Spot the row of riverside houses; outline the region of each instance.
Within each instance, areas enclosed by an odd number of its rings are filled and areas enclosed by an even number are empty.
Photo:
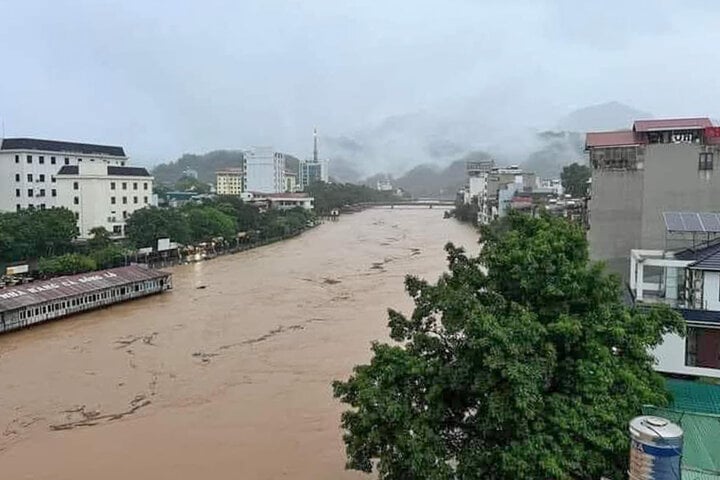
[[[642,306],[664,303],[676,308],[686,320],[688,329],[686,339],[668,334],[654,353],[658,361],[656,368],[664,373],[720,378],[720,214],[720,172],[715,160],[720,158],[720,129],[707,118],[636,120],[629,130],[586,133],[586,147],[592,172],[588,237],[592,259],[605,261],[610,270],[618,274],[628,286],[628,300]]]
[[[26,138],[4,138],[0,144],[0,211],[18,211],[22,209],[42,209],[56,207],[66,207],[76,215],[80,238],[89,238],[91,228],[103,227],[117,237],[125,235],[125,220],[136,210],[153,204],[153,178],[145,168],[128,166],[128,158],[122,147]]]

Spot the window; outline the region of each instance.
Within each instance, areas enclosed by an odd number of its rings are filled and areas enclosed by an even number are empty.
[[[40,189],[39,196],[41,197],[45,197],[45,189]]]
[[[133,182],[133,190],[137,190],[138,188],[138,184],[137,182]]]
[[[51,191],[51,195],[52,197],[56,197],[57,195],[56,189],[52,189]]]
[[[143,196],[144,204],[148,204],[148,198],[146,195],[144,198]]]
[[[111,190],[115,190],[116,189],[116,185],[115,182],[111,182],[110,184],[110,188]]]
[[[122,202],[123,204],[127,204],[127,197],[123,196],[122,198]]]
[[[33,193],[33,189],[28,189],[28,195],[29,197],[33,197],[34,191]]]
[[[44,164],[44,156],[39,156],[39,162],[40,164]]]
[[[16,182],[20,182],[20,174],[16,173],[15,176],[15,180]]]
[[[51,176],[51,182],[54,183],[56,182],[56,180],[55,176]]]
[[[20,157],[19,155],[15,155],[15,162],[17,165],[20,161]]]
[[[51,164],[54,165],[56,164],[56,157],[52,156],[51,159]]]
[[[133,198],[133,203],[136,204],[138,203],[138,198],[139,197],[135,196]]]
[[[16,211],[20,211],[21,209],[21,204],[16,204]]]
[[[67,157],[64,158],[64,163],[65,165],[69,165],[69,158]]]
[[[122,233],[120,225],[114,225],[113,228],[113,234],[118,234],[118,235]]]
[[[42,203],[44,204],[40,204],[40,208],[41,210],[45,210],[46,208],[46,204]]]
[[[712,152],[708,153],[699,153],[699,161],[698,170],[713,170],[713,153]]]
[[[127,219],[127,211],[123,211],[123,219]]]
[[[76,180],[74,183],[73,181],[73,188],[74,190],[78,190],[79,188],[79,184]]]
[[[31,174],[27,174],[27,180],[28,182],[32,182],[33,180],[33,175]]]
[[[32,155],[27,155],[26,158],[26,160],[28,164],[32,164]]]
[[[116,197],[112,196],[111,198],[110,196],[111,204],[114,204],[112,205],[116,204]]]
[[[20,197],[21,195],[21,191],[20,189],[16,189],[15,191],[16,197]]]
[[[74,212],[76,221],[79,220],[79,212]]]
[[[127,184],[126,182],[122,182],[122,188],[123,190],[127,190]]]
[[[45,180],[45,176],[44,174],[40,174],[39,177],[39,182],[44,182]]]
[[[688,327],[687,331],[686,346],[686,365],[689,366],[720,369],[720,330],[695,327]]]
[[[79,197],[75,196],[73,199],[73,203],[76,205],[80,204],[79,203]]]
[[[143,188],[144,190],[148,190],[148,183],[146,182],[143,183]]]

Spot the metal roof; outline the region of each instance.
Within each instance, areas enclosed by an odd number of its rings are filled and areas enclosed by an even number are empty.
[[[665,222],[666,228],[668,232],[684,232],[707,233],[720,233],[720,214],[712,212],[663,212],[663,217]]]
[[[61,141],[26,138],[4,138],[0,146],[0,150],[23,150],[44,151],[68,153],[95,154],[125,157],[125,153],[123,147],[80,143]]]
[[[112,176],[144,176],[148,177],[151,176],[145,167],[135,167],[115,166],[107,165],[107,175]],[[66,165],[61,167],[57,175],[79,175],[79,167],[76,165]]]
[[[109,288],[123,286],[134,282],[157,279],[170,275],[169,273],[140,266],[135,265],[69,276],[58,277],[53,279],[41,281],[0,289],[0,312],[8,311],[71,297]]]
[[[698,117],[694,118],[663,119],[645,120],[634,121],[633,130],[637,132],[659,131],[668,130],[678,130],[703,129],[714,126],[712,122],[708,117]]]
[[[634,132],[630,130],[622,130],[620,131],[596,132],[588,132],[586,135],[586,148],[621,146],[628,146],[639,145],[643,143],[640,139],[637,139]]]

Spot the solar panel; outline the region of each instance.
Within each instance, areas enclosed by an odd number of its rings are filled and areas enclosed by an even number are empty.
[[[704,213],[699,213],[699,216],[704,228],[705,232],[717,233],[720,232],[720,216],[716,213],[702,212]]]
[[[679,212],[664,212],[663,215],[666,225],[666,229],[669,231],[684,231],[684,225],[680,216]]]
[[[690,232],[705,232],[702,224],[697,213],[682,212],[680,214],[682,219],[685,226],[685,231]]]
[[[711,212],[663,212],[663,216],[666,226],[667,231],[674,232],[711,233],[720,233],[720,214]]]

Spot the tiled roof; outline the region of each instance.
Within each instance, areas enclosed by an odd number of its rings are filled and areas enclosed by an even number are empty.
[[[686,321],[704,323],[716,324],[720,325],[720,312],[717,311],[693,309],[677,309]]]
[[[599,132],[588,132],[586,135],[586,148],[618,146],[625,146],[638,145],[644,142],[637,139],[633,131],[629,130],[623,130],[619,131]]]
[[[0,147],[0,150],[23,150],[44,151],[68,153],[77,153],[89,155],[95,154],[125,157],[125,153],[123,148],[118,146],[111,146],[69,142],[28,138],[4,138]]]
[[[694,260],[696,261],[687,267],[693,269],[716,271],[720,271],[720,242],[713,242],[715,243],[707,244],[703,248],[691,249],[689,248],[676,253],[674,257],[679,260],[685,260],[687,261]]]
[[[143,176],[147,177],[151,176],[147,169],[142,167],[107,166],[107,174],[114,176]],[[69,166],[64,166],[58,171],[58,175],[79,175],[79,170],[78,166]]]
[[[164,272],[139,266],[128,266],[118,268],[76,275],[60,277],[49,280],[35,282],[23,285],[0,289],[0,312],[7,311],[88,293],[108,288],[122,286],[134,282],[159,278],[169,275]]]
[[[706,117],[699,117],[695,118],[662,119],[650,120],[639,120],[634,122],[633,130],[637,132],[643,132],[663,130],[692,129],[702,129],[713,126],[712,121]]]

